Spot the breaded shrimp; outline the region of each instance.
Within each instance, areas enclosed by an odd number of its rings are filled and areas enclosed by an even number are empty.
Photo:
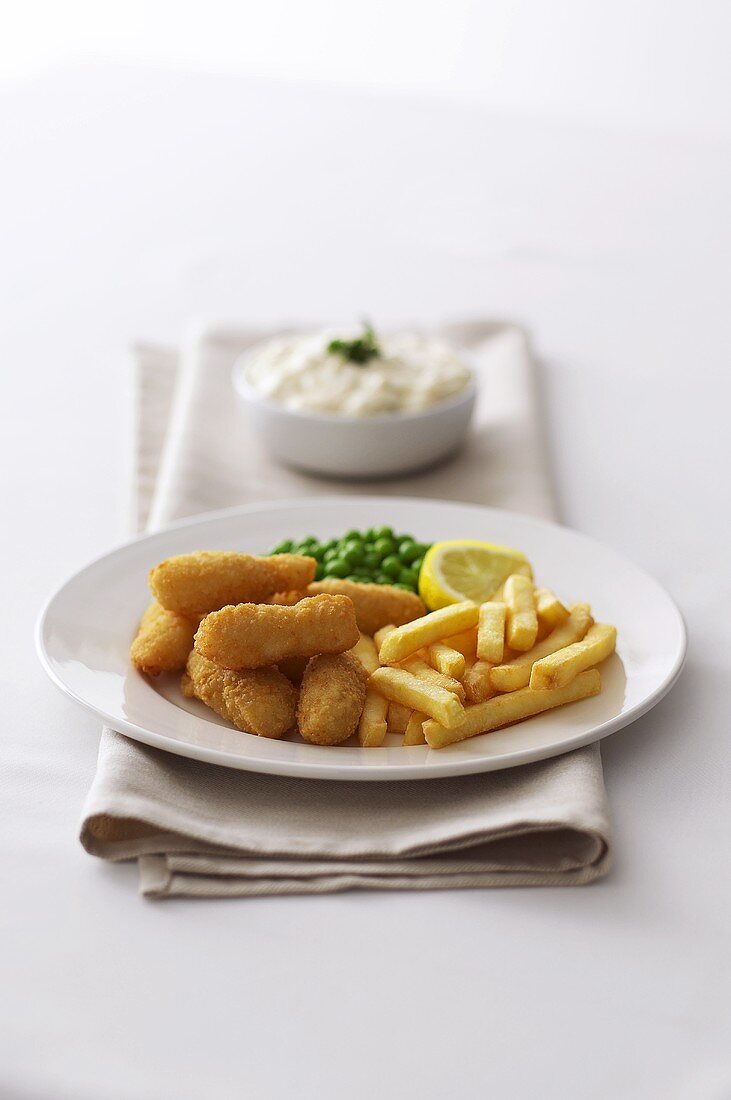
[[[385,625],[400,626],[424,615],[426,611],[425,605],[418,595],[395,586],[356,582],[331,578],[309,584],[308,593],[312,595],[320,593],[347,595],[353,602],[358,626],[363,633],[372,636]]]
[[[145,611],[130,651],[131,660],[140,671],[151,676],[156,676],[162,672],[179,671],[185,667],[188,656],[192,649],[194,636],[200,621],[200,617],[188,618],[176,612],[167,610],[154,601]]]
[[[204,615],[230,604],[261,602],[277,592],[294,589],[303,589],[313,579],[317,563],[315,559],[298,555],[282,554],[266,557],[258,557],[242,553],[223,551],[203,551],[172,557],[158,564],[149,572],[149,583],[155,597],[163,607],[187,615]]]
[[[196,635],[195,646],[197,651],[225,668],[236,669],[268,666],[291,657],[309,657],[322,653],[341,653],[355,645],[360,638],[352,602],[345,596],[323,594],[305,599],[292,606],[247,603],[226,607],[203,618]]]
[[[238,672],[222,668],[193,650],[189,657],[181,686],[183,694],[196,697],[242,731],[270,738],[280,738],[295,725],[297,691],[287,678],[274,668],[263,668]]]
[[[335,745],[346,740],[356,731],[366,699],[367,674],[359,660],[348,652],[337,655],[327,654],[313,657],[309,662],[302,682],[297,710],[298,728],[303,738],[309,742],[321,745]]]

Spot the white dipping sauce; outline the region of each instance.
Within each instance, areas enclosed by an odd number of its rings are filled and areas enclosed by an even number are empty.
[[[351,340],[361,335],[357,330],[349,331],[338,330],[282,336],[266,344],[247,365],[245,372],[249,384],[264,397],[290,409],[359,417],[424,410],[445,402],[461,393],[472,380],[472,371],[449,346],[442,341],[412,333],[376,336],[381,354],[360,365],[326,349],[333,339]]]

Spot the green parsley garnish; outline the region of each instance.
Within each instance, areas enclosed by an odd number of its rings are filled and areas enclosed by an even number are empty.
[[[357,365],[364,365],[372,359],[381,355],[381,350],[378,344],[374,330],[369,323],[364,322],[362,335],[352,340],[333,339],[327,346],[328,354],[338,354],[344,359]]]

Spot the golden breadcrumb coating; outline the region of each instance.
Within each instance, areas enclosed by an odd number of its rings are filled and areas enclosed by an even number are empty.
[[[200,621],[200,617],[188,618],[176,612],[167,610],[155,601],[145,610],[136,636],[132,643],[130,653],[133,664],[142,672],[151,676],[156,676],[162,672],[174,672],[184,668],[189,654],[193,647],[193,640]]]
[[[362,632],[371,636],[378,630],[387,625],[400,626],[424,615],[426,611],[425,605],[418,595],[395,586],[356,582],[332,578],[309,584],[308,593],[312,595],[320,593],[347,595],[354,603],[357,625]]]
[[[297,711],[298,728],[303,738],[310,743],[322,745],[336,745],[348,739],[356,731],[366,699],[366,687],[368,676],[359,660],[349,653],[343,653],[338,655],[326,654],[313,657],[309,662],[302,681]]]
[[[389,585],[355,582],[343,579],[330,578],[312,583],[304,590],[295,590],[279,592],[268,598],[267,603],[285,606],[290,606],[309,596],[320,594],[339,594],[349,596],[355,607],[357,624],[363,633],[371,635],[386,625],[399,626],[425,615],[426,608],[419,596],[414,593]]]
[[[306,589],[299,590],[295,589],[290,591],[275,593],[264,602],[284,606],[292,606],[310,594]]]
[[[341,653],[355,645],[360,637],[352,602],[345,596],[325,594],[305,599],[292,606],[247,603],[222,608],[203,619],[195,637],[196,650],[223,667],[231,669],[254,668],[272,665],[291,657],[309,657],[322,653]]]
[[[193,650],[188,659],[187,668],[181,687],[184,695],[193,695],[242,731],[270,738],[280,738],[295,725],[297,698],[297,690],[276,668],[262,668],[237,672],[222,668]]]
[[[149,583],[154,596],[163,607],[188,615],[204,615],[230,604],[262,602],[277,592],[305,588],[315,575],[316,559],[297,555],[283,554],[266,557],[258,557],[242,553],[223,551],[202,551],[173,557],[156,565],[149,573]]]

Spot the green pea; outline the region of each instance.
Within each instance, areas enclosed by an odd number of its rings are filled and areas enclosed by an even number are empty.
[[[344,550],[348,551],[351,550],[358,552],[362,554],[364,551],[364,549],[362,541],[358,539],[348,539],[344,545]]]
[[[325,563],[329,562],[335,559],[339,556],[338,548],[335,546],[329,548],[325,550],[323,557]]]
[[[404,540],[399,547],[398,553],[400,558],[405,564],[409,565],[420,556],[420,550],[416,543],[412,540]]]
[[[401,589],[411,592],[414,592],[414,588],[411,585],[403,583],[400,581],[392,582],[392,586]]]
[[[387,537],[379,537],[374,544],[374,550],[382,559],[392,554],[395,549],[395,545],[392,539]]]
[[[321,546],[312,546],[306,551],[306,555],[313,558],[319,562],[323,561],[324,555],[325,552]]]
[[[381,562],[381,571],[394,579],[398,577],[403,567],[399,559],[396,555],[389,555]]]
[[[286,539],[277,544],[272,550],[272,554],[288,553],[292,551],[294,545],[291,539]]]
[[[359,583],[372,583],[372,576],[367,573],[359,573],[356,575]]]
[[[325,569],[322,564],[318,563],[315,572],[315,577],[314,579],[318,581],[324,579],[325,575]]]
[[[331,550],[337,548],[338,544],[338,540],[333,538],[327,541],[322,545],[325,551]]]
[[[356,583],[360,583],[359,576],[356,574],[348,574],[344,579],[348,580],[348,581]]]
[[[416,588],[418,581],[418,573],[412,569],[406,569],[402,568],[398,575],[398,580],[399,582],[412,588]]]
[[[351,539],[355,539],[360,540],[362,536],[360,532],[356,529],[351,529],[342,537],[343,541],[347,541]]]
[[[363,558],[363,566],[371,572],[378,571],[381,559],[380,555],[375,550],[365,550]]]
[[[393,540],[393,528],[386,526],[382,526],[375,529],[374,534],[376,539],[380,539],[385,538]]]
[[[381,584],[391,584],[393,579],[387,574],[379,571],[374,578],[374,583]]]
[[[351,547],[340,553],[340,560],[345,562],[351,568],[361,564],[363,557],[363,551],[359,548]]]
[[[363,537],[366,542],[371,542],[375,541],[376,537],[375,529],[371,527],[363,533]]]
[[[339,558],[334,558],[324,564],[324,571],[326,576],[338,578],[345,578],[348,574],[350,570],[350,566],[346,562]]]
[[[416,543],[418,550],[419,556],[423,558],[423,557],[427,552],[430,548],[431,544]]]

